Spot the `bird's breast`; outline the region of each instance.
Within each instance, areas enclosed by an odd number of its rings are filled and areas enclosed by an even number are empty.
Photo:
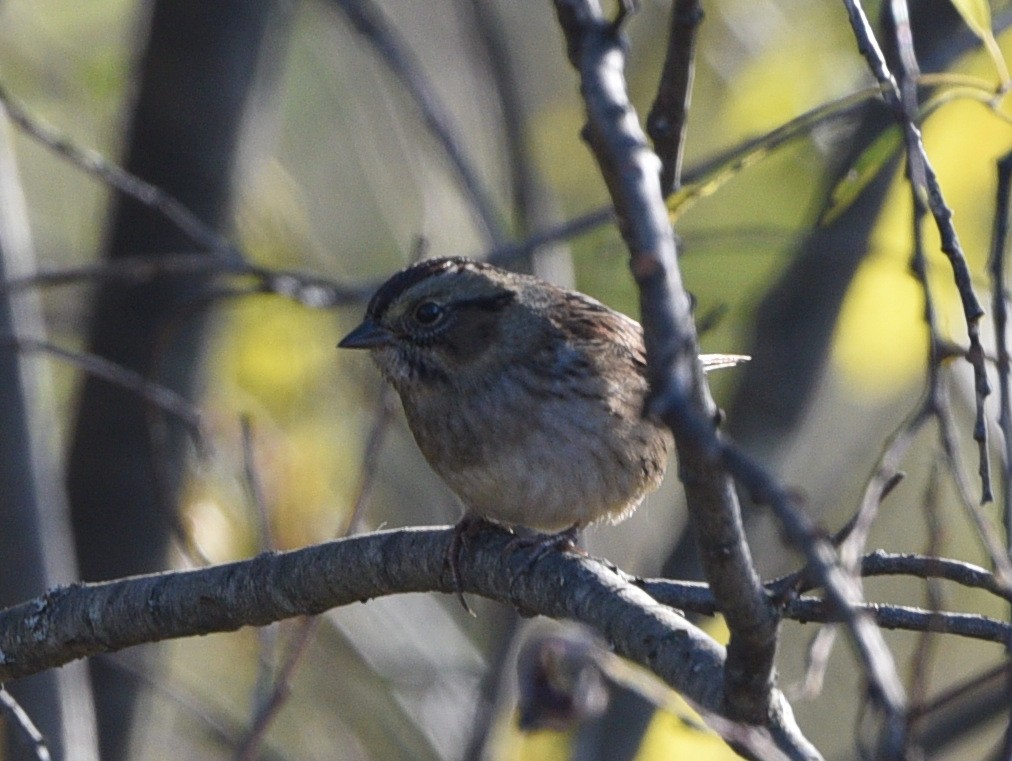
[[[617,520],[633,509],[647,492],[658,486],[667,463],[669,440],[667,432],[641,417],[643,390],[615,392],[585,384],[575,386],[563,376],[506,370],[490,385],[451,389],[404,400],[410,428],[427,461],[472,512],[501,522],[544,530],[558,530],[576,523],[583,525],[605,518]]]

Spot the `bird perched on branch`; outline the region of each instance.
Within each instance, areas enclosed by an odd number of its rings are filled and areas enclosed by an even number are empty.
[[[459,553],[460,532],[477,518],[556,534],[559,543],[572,540],[577,530],[598,520],[621,521],[661,482],[673,443],[668,427],[644,414],[649,387],[640,324],[586,295],[463,257],[424,260],[391,276],[372,297],[363,321],[338,344],[343,348],[368,349],[383,375],[399,393],[413,437],[430,465],[464,504],[465,516],[455,536]],[[700,359],[706,369],[732,366],[749,358],[738,355],[703,355]],[[456,554],[449,560],[457,583]]]

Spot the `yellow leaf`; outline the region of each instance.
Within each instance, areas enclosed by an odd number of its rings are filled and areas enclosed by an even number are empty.
[[[1005,60],[993,32],[990,7],[987,0],[951,0],[952,4],[970,29],[983,43],[993,61],[1001,82],[1003,91],[1010,86],[1009,73]]]

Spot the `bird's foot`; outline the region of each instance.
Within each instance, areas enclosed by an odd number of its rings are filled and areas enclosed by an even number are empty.
[[[546,553],[553,550],[576,553],[586,555],[586,552],[577,545],[578,534],[582,526],[579,522],[574,524],[560,532],[549,534],[533,534],[518,536],[510,541],[506,546],[505,553],[511,553],[524,549],[533,549],[531,563],[535,563]]]

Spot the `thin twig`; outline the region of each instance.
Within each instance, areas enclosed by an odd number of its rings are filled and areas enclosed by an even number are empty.
[[[365,527],[365,511],[374,491],[379,461],[379,455],[396,408],[396,395],[391,386],[384,384],[377,407],[373,422],[367,437],[363,455],[362,472],[357,496],[353,504],[343,536],[352,536],[362,532]]]
[[[973,495],[969,479],[963,472],[960,461],[958,440],[955,426],[946,403],[937,416],[939,427],[939,437],[953,483],[960,501],[995,569],[996,575],[1001,583],[1007,586],[1012,586],[1012,564],[996,526]]]
[[[257,543],[261,552],[267,552],[276,548],[271,525],[270,514],[263,488],[262,480],[256,466],[255,457],[253,423],[249,414],[244,414],[240,416],[240,426],[243,472],[243,479],[249,500],[252,505],[257,525]]]
[[[295,672],[313,640],[316,618],[304,617],[294,631],[293,638],[289,645],[285,661],[273,681],[273,687],[260,703],[250,728],[239,744],[234,756],[235,761],[255,761],[259,756],[267,731],[291,693],[291,683]]]
[[[266,732],[290,695],[290,687],[294,674],[315,638],[320,618],[307,616],[301,618],[291,637],[283,665],[273,680],[271,688],[260,702],[250,728],[239,745],[235,757],[236,761],[251,761],[255,759],[266,736]],[[366,507],[373,493],[378,467],[379,454],[393,415],[395,394],[390,386],[384,385],[374,420],[367,439],[364,451],[360,484],[346,527],[338,536],[345,537],[360,533],[365,524],[364,517]],[[418,243],[415,254],[419,258],[424,252],[424,243]]]
[[[996,358],[999,392],[999,404],[998,425],[1003,437],[1002,497],[1003,505],[1002,513],[1008,551],[1012,554],[1012,388],[1007,330],[1009,326],[1008,297],[1006,285],[1006,261],[1012,242],[1012,233],[1010,229],[1012,218],[1012,152],[1008,152],[997,164],[998,183],[988,268],[991,278],[992,306],[994,325]]]
[[[810,700],[816,698],[821,693],[830,658],[839,630],[838,625],[828,624],[819,628],[812,638],[806,650],[806,665],[804,675],[799,685],[788,691],[789,696]]]
[[[960,560],[906,553],[894,553],[878,550],[863,557],[859,564],[861,576],[865,578],[888,576],[899,576],[926,580],[937,579],[948,581],[967,588],[985,591],[1005,601],[1012,601],[1012,591],[1002,586],[991,572],[977,565]],[[713,615],[717,610],[715,599],[708,586],[702,582],[676,581],[665,579],[630,579],[661,602],[680,608],[684,607],[705,615]],[[780,600],[820,588],[820,584],[808,575],[793,573],[765,583],[764,587],[772,598]]]
[[[158,211],[174,224],[198,246],[230,259],[242,260],[245,256],[229,241],[220,235],[191,212],[186,206],[157,186],[147,182],[111,162],[96,151],[81,148],[67,137],[30,114],[23,106],[10,96],[5,86],[0,83],[0,108],[4,109],[12,122],[30,137],[48,149],[65,158],[79,169],[98,178],[110,186],[145,205]]]
[[[540,187],[537,168],[532,158],[525,120],[524,99],[511,63],[516,49],[494,5],[484,0],[472,0],[468,3],[474,28],[473,36],[482,44],[489,66],[489,72],[494,94],[500,105],[500,121],[503,131],[505,146],[504,162],[511,179],[511,193],[518,233],[528,235],[539,213]]]
[[[924,550],[924,555],[928,557],[938,557],[942,552],[943,530],[939,501],[940,475],[938,461],[936,457],[932,462],[925,488],[924,499],[924,510],[927,535],[927,545]],[[937,640],[930,631],[925,631],[918,639],[910,660],[910,667],[908,689],[912,704],[923,703],[930,685],[929,672],[932,651],[937,650]],[[925,590],[925,608],[939,614],[943,609],[944,601],[942,588],[935,577],[926,579]]]
[[[133,393],[161,410],[174,416],[184,423],[191,434],[202,448],[203,437],[199,410],[188,400],[170,388],[152,381],[134,371],[96,355],[70,350],[45,341],[23,336],[0,335],[0,344],[11,346],[22,352],[40,352],[67,362],[92,375]]]
[[[926,405],[922,404],[920,408],[901,425],[886,444],[875,470],[866,484],[859,509],[847,524],[849,529],[839,543],[839,553],[843,567],[853,574],[857,572],[859,559],[864,552],[870,530],[886,492],[886,486],[893,481],[899,473],[899,465],[911,445],[918,431],[927,420]]]
[[[28,714],[2,684],[0,684],[0,708],[5,715],[9,717],[10,721],[31,746],[31,750],[37,761],[51,761],[51,756],[45,738],[36,726]]]
[[[311,308],[325,308],[363,302],[375,291],[374,285],[362,286],[350,286],[307,273],[271,269],[239,261],[210,258],[206,255],[182,252],[177,254],[141,255],[127,256],[108,261],[57,270],[36,272],[32,275],[0,282],[0,288],[12,290],[55,287],[91,281],[100,282],[106,281],[132,284],[148,282],[157,278],[184,275],[222,275],[247,276],[255,281],[247,292],[279,295]]]
[[[481,181],[478,172],[469,159],[457,132],[451,116],[423,74],[424,68],[419,64],[410,47],[386,18],[381,8],[372,0],[331,0],[331,5],[339,10],[376,52],[380,59],[403,86],[419,110],[428,129],[441,146],[454,171],[454,175],[484,234],[494,244],[505,240],[506,236],[493,200]]]
[[[482,257],[500,266],[508,267],[515,266],[541,249],[557,243],[577,237],[614,221],[615,217],[613,209],[609,206],[593,210],[541,232],[533,234],[518,242],[503,243],[495,246]]]
[[[910,606],[860,601],[851,607],[884,628],[905,630],[915,632],[938,632],[1002,644],[1012,641],[1012,624],[978,614],[928,610]],[[705,615],[714,615],[718,610],[715,597],[705,585],[663,579],[655,580],[636,580],[636,584],[657,601],[677,609]],[[802,596],[782,601],[781,612],[784,618],[804,623],[841,623],[840,607],[822,597]]]
[[[949,259],[956,287],[960,296],[969,340],[968,360],[973,368],[978,408],[974,436],[979,443],[987,440],[982,408],[983,400],[990,392],[986,371],[984,354],[979,333],[979,322],[984,313],[973,287],[968,264],[952,220],[952,211],[948,206],[901,87],[889,68],[860,0],[843,0],[860,51],[882,89],[883,95],[903,133],[907,153],[908,171],[918,199],[922,195],[933,217],[941,239],[941,249]],[[906,58],[906,70],[915,64],[908,33],[900,29],[899,47],[910,50],[900,56]],[[892,0],[889,5],[895,18],[901,21],[909,16],[904,0]],[[991,488],[984,463],[981,463],[981,501],[990,499]],[[903,81],[906,88],[917,77],[915,68]]]
[[[161,674],[155,675],[136,658],[131,658],[129,653],[113,653],[98,656],[104,661],[158,696],[170,702],[191,720],[199,725],[201,730],[208,739],[218,745],[223,751],[237,746],[242,740],[243,728],[226,710],[220,709],[189,693],[175,680],[165,679]],[[290,761],[290,757],[261,746],[261,761]]]
[[[647,118],[647,132],[661,161],[661,190],[665,197],[681,186],[681,171],[694,74],[697,30],[703,18],[703,12],[699,0],[676,0],[672,5],[669,37],[665,61],[656,98]]]
[[[280,625],[275,624],[257,629],[258,648],[257,671],[254,689],[252,727],[245,742],[240,745],[243,750],[250,747],[249,737],[257,737],[249,756],[243,756],[242,750],[236,754],[237,758],[252,758],[257,755],[265,729],[259,732],[261,717],[275,708],[272,704],[274,696],[280,691],[277,685],[283,680],[276,678],[273,667],[277,652]],[[243,470],[243,479],[257,528],[257,542],[260,552],[270,552],[276,548],[271,527],[270,512],[264,493],[261,479],[256,467],[252,421],[249,415],[240,415],[240,428]]]
[[[862,613],[871,617],[881,628],[919,632],[932,632],[948,634],[1005,645],[1012,640],[1012,627],[1006,622],[981,615],[951,612],[940,612],[908,606],[863,602],[856,606]],[[826,622],[838,620],[833,610],[822,598],[803,597],[788,602],[783,611],[784,617],[803,622],[819,621]]]
[[[965,699],[973,693],[988,689],[995,681],[1006,681],[1012,672],[1012,663],[1004,659],[1001,663],[985,672],[976,675],[943,691],[931,700],[920,705],[911,707],[910,716],[911,722],[915,722],[933,719],[937,713]]]
[[[1005,535],[1005,548],[1012,558],[1012,392],[1010,388],[1010,363],[1007,332],[1008,328],[1008,309],[1005,266],[1012,240],[1010,229],[1010,218],[1012,214],[1012,152],[1008,152],[997,164],[998,183],[990,252],[989,271],[991,275],[992,298],[1000,407],[998,421],[1003,440],[1003,452],[1001,473],[1002,513]],[[1003,750],[1005,758],[1012,757],[1012,715],[1010,715],[1003,739]],[[1012,681],[1006,688],[1007,698],[1012,699]],[[1007,651],[1012,656],[1012,642]]]

